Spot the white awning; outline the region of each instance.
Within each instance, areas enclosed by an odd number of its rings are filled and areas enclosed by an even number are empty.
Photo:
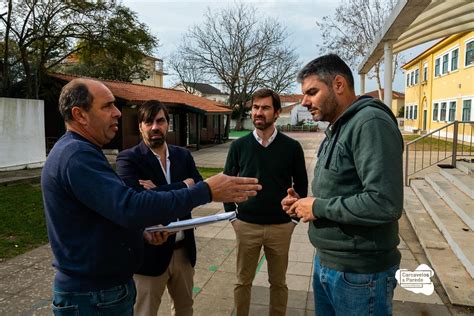
[[[392,70],[393,54],[430,41],[443,38],[457,33],[474,30],[474,0],[399,0],[391,15],[388,18],[380,34],[370,49],[368,54],[360,65],[358,70],[361,81],[361,94],[365,94],[365,76],[380,59],[384,56],[384,90],[385,88],[384,103],[390,106],[392,102]]]
[[[365,74],[384,56],[384,44],[388,42],[392,45],[392,52],[396,53],[433,40],[443,38],[457,33],[474,30],[474,0],[400,0],[386,22],[381,33],[370,49],[368,54],[359,67],[359,74]]]

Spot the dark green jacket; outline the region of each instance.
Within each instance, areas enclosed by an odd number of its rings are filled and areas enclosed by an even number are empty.
[[[361,97],[346,110],[342,115],[326,132],[326,137],[320,148],[311,191],[316,199],[313,205],[313,213],[317,219],[310,223],[309,236],[312,243],[318,250],[322,264],[339,271],[362,273],[373,273],[385,270],[399,263],[401,257],[397,247],[399,243],[398,230],[398,223],[403,207],[403,191],[402,168],[403,141],[397,125],[397,121],[388,107],[379,101],[370,97]]]

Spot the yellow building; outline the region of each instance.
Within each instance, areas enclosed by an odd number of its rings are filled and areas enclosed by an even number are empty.
[[[405,120],[404,127],[406,131],[426,133],[437,129],[453,121],[474,121],[474,32],[465,32],[448,37],[421,53],[402,67],[405,72]],[[465,135],[473,135],[469,127],[463,131]]]

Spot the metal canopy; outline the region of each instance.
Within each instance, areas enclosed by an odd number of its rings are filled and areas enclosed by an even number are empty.
[[[380,34],[369,51],[369,53],[359,67],[359,74],[366,74],[374,65],[378,61],[384,56],[384,44],[389,42],[392,46],[392,52],[396,53],[427,42],[433,40],[443,38],[458,33],[466,31],[474,30],[474,1],[470,0],[400,0],[392,13],[389,17]]]

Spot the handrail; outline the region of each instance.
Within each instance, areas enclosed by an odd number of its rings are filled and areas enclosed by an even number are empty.
[[[410,181],[409,176],[436,164],[451,157],[451,162],[450,166],[456,167],[456,162],[458,155],[458,148],[461,147],[461,156],[474,156],[473,138],[474,130],[474,121],[454,121],[446,125],[416,139],[407,143],[405,146],[405,185],[409,187]],[[429,150],[425,150],[425,142],[421,142],[428,138],[436,140],[436,150],[433,152],[433,141],[428,141]],[[417,156],[417,145],[421,144],[421,165],[418,169],[416,164],[419,164]],[[429,151],[429,160],[425,159],[425,152]],[[451,125],[452,127],[451,137],[448,137]],[[440,149],[443,144],[444,141],[444,150],[442,153]],[[410,160],[410,153],[413,152],[413,160]],[[410,172],[410,161],[414,165]],[[462,130],[460,134],[460,124],[462,126]],[[466,129],[469,125],[469,129],[466,134]],[[409,148],[414,147],[412,152]],[[435,152],[436,158],[432,157]],[[466,146],[467,152],[464,151]]]

